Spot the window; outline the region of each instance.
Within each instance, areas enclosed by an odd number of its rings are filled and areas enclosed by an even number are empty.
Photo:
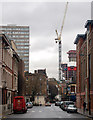
[[[29,64],[29,61],[24,61],[25,64]]]
[[[26,53],[29,53],[29,50],[27,49],[25,50],[18,50],[18,53],[21,53],[19,54],[24,53],[22,54]]]
[[[16,45],[29,45],[29,43],[16,43]]]
[[[28,71],[28,68],[25,68],[25,71]]]
[[[4,89],[2,89],[2,104],[7,104],[7,91]]]
[[[91,46],[91,38],[89,41],[89,46]]]
[[[29,56],[29,54],[24,54],[24,56]]]
[[[84,70],[84,78],[86,78],[86,63],[84,59],[84,67],[83,72]]]
[[[28,77],[27,76],[26,81],[28,81]]]
[[[21,39],[11,38],[16,41],[20,42],[24,41],[22,42],[26,41],[24,42],[29,42],[29,39]]]
[[[18,49],[28,49],[30,47],[28,46],[17,46]]]
[[[27,57],[25,57],[21,59],[25,60],[29,60],[29,58]]]
[[[29,30],[29,27],[25,28],[21,28],[21,30]]]
[[[28,65],[25,65],[25,67],[28,67]]]

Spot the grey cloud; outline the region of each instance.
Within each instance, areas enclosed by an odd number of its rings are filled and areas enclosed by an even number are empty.
[[[4,2],[2,8],[2,20],[3,24],[7,24],[9,23],[21,25],[29,25],[30,27],[30,46],[31,44],[30,51],[30,71],[31,71],[37,68],[44,68],[44,66],[47,70],[49,77],[54,76],[57,78],[58,72],[58,45],[55,44],[55,40],[54,40],[56,36],[55,29],[57,29],[59,33],[60,31],[64,14],[64,10],[65,8],[66,2],[41,2],[40,3],[36,2],[24,2],[26,3],[20,2],[21,3],[13,2],[15,3],[9,2]],[[73,42],[78,32],[84,32],[84,25],[87,19],[90,19],[91,15],[91,3],[87,2],[79,2],[73,3],[75,2],[70,2],[68,6],[68,9],[64,26],[62,34],[62,48],[63,54],[62,58],[64,62],[68,61],[67,54],[66,54],[69,49],[75,49],[75,46]]]
[[[44,50],[48,49],[46,50],[53,48],[54,48],[55,44],[55,42],[54,37],[52,40],[51,37],[36,37],[36,39],[32,38],[32,41],[34,42],[32,42],[30,50],[34,52]],[[55,49],[54,50],[55,52]]]

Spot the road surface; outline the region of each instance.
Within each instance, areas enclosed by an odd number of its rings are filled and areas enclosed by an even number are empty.
[[[66,120],[67,118],[67,120],[71,119],[76,120],[91,120],[85,116],[82,115],[78,113],[67,113],[67,112],[62,110],[62,109],[57,106],[56,107],[53,103],[50,108],[50,106],[35,106],[32,108],[28,109],[27,113],[21,114],[23,113],[19,114],[14,114],[6,116],[6,120],[17,120],[14,118],[18,118],[16,119],[19,120],[17,119],[21,120],[22,117],[22,120],[26,120],[27,118],[31,119],[32,118],[51,118],[51,120],[55,119],[56,117],[56,119],[61,118],[61,120]]]

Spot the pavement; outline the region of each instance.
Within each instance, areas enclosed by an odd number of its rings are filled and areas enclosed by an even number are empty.
[[[89,114],[86,110],[85,113],[83,111],[79,110],[78,109],[78,113],[84,116],[86,116],[92,120],[93,120],[93,114],[91,115],[89,115]]]

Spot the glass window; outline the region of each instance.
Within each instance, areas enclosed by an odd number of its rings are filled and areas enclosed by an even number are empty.
[[[28,77],[26,79],[28,82]]]
[[[23,62],[28,64],[29,62],[30,61],[25,61]]]
[[[24,56],[29,56],[29,54],[24,54]]]
[[[29,43],[16,43],[16,45],[29,45]]]
[[[91,46],[91,38],[89,41],[89,46]]]
[[[28,46],[17,46],[18,49],[28,49],[30,47]]]

